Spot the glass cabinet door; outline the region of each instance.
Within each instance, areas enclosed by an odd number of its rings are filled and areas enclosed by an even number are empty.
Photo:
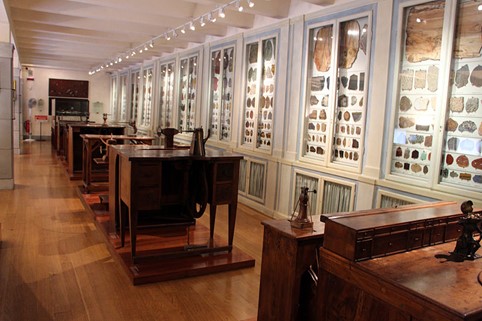
[[[277,40],[276,37],[265,39],[246,44],[246,91],[244,111],[243,132],[243,145],[260,150],[271,151],[272,143],[274,113],[275,107],[276,67]]]
[[[161,128],[172,127],[172,113],[174,101],[174,87],[175,79],[174,66],[175,66],[174,62],[168,62],[160,65],[159,72],[160,73],[159,78],[160,82],[159,87],[160,92],[159,111],[159,125]]]
[[[478,8],[482,5],[482,1],[461,1],[458,9],[454,39],[454,46],[451,63],[448,104],[444,136],[442,147],[441,169],[440,182],[456,185],[462,187],[468,187],[479,191],[482,184],[482,53],[482,36],[480,27],[482,20],[482,11]]]
[[[137,120],[137,116],[138,110],[140,97],[139,92],[140,83],[141,83],[140,70],[132,72],[131,77],[131,101],[129,115],[129,121],[132,122],[136,122]]]
[[[480,191],[482,180],[482,81],[482,39],[480,29],[482,1],[470,1],[440,0],[400,6],[400,29],[402,33],[396,49],[398,80],[394,87],[394,124],[390,168],[391,174],[412,179],[418,184],[431,187],[440,184],[444,190],[449,186],[465,190]]]
[[[232,106],[234,82],[234,58],[235,50],[233,46],[212,51],[211,56],[211,88],[210,92],[211,134],[212,137],[219,140],[229,140],[231,136]]]
[[[190,130],[194,129],[195,115],[195,111],[197,95],[196,91],[198,67],[197,62],[198,57],[196,55],[180,59],[180,71],[179,112],[179,128],[183,130]]]
[[[150,67],[143,70],[143,93],[142,106],[140,116],[140,125],[143,127],[148,127],[151,125],[152,103],[152,89],[153,73],[153,69],[154,68]]]
[[[370,56],[369,50],[370,44],[370,18],[367,14],[352,19],[335,21],[324,25],[317,26],[308,30],[307,84],[304,129],[304,145],[303,156],[309,159],[320,160],[325,165],[331,163],[358,169],[360,168],[363,151],[366,111],[367,82]]]
[[[116,75],[111,78],[111,103],[110,112],[112,120],[117,118],[118,102],[118,92],[119,94],[118,88],[118,84],[117,79],[118,81],[117,75]]]
[[[437,1],[426,4],[407,7],[403,13],[403,36],[401,40],[401,51],[399,55],[399,80],[397,105],[395,119],[392,150],[392,161],[391,168],[393,173],[411,176],[427,181],[433,170],[431,163],[434,132],[437,119],[437,105],[442,90],[438,86],[442,40],[442,34],[444,22],[445,1]],[[423,49],[424,45],[421,41],[428,30],[430,34],[424,41],[431,41],[430,50]]]
[[[120,75],[120,102],[119,121],[124,122],[128,121],[127,120],[127,104],[128,97],[127,99],[128,93],[128,78],[127,74],[124,74]]]

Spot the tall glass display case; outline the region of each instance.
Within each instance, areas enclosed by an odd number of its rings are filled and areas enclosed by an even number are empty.
[[[277,56],[277,37],[260,38],[261,39],[247,43],[245,49],[245,75],[246,79],[245,90],[244,108],[242,128],[242,146],[253,149],[270,152],[272,147],[273,131],[274,128],[273,124],[275,109],[275,104]]]
[[[127,117],[128,95],[128,75],[129,74],[125,73],[120,75],[120,89],[119,87],[120,93],[120,103],[118,120],[121,122],[125,122],[127,121]]]
[[[210,68],[210,96],[209,100],[210,112],[210,123],[211,135],[212,139],[229,141],[231,137],[233,106],[233,98],[235,78],[235,49],[234,45],[228,45],[221,48],[215,49],[211,51]]]
[[[395,52],[397,81],[394,85],[392,102],[394,110],[390,166],[389,171],[393,178],[400,177],[411,179],[415,184],[433,187],[440,186],[479,190],[482,185],[482,108],[479,107],[482,101],[482,38],[480,34],[481,11],[477,8],[482,5],[482,1],[454,1],[448,0],[412,3],[400,2],[398,23],[400,32]]]
[[[190,130],[194,129],[195,121],[195,116],[197,96],[197,89],[198,63],[198,54],[194,54],[186,57],[181,57],[180,62],[179,97],[179,103],[178,116],[179,128],[183,130]]]
[[[153,66],[150,66],[143,69],[142,74],[143,75],[142,80],[142,88],[143,86],[142,93],[143,97],[139,123],[141,127],[148,128],[151,126],[152,118],[152,97],[153,75]]]
[[[137,71],[132,71],[131,74],[130,78],[131,78],[130,84],[131,88],[131,94],[130,99],[131,99],[129,112],[128,117],[129,117],[128,121],[130,122],[132,121],[137,122],[137,117],[140,99],[141,98],[139,93],[140,91],[141,81],[140,70],[135,70]]]
[[[176,61],[172,60],[167,62],[161,62],[159,66],[159,77],[158,75],[159,83],[159,118],[158,125],[162,128],[170,127],[173,126],[173,122],[172,122],[174,102],[175,96],[174,97],[175,75],[175,62]]]
[[[317,23],[308,24],[306,33],[308,49],[305,57],[307,73],[302,157],[326,166],[337,164],[355,171],[360,170],[363,152],[367,108],[368,76],[370,58],[371,16],[368,12],[358,15]]]

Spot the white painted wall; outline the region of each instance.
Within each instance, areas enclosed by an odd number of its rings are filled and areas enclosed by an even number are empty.
[[[90,120],[99,123],[103,123],[102,113],[109,112],[110,100],[110,76],[105,73],[97,73],[91,76],[86,72],[67,70],[52,69],[35,67],[28,67],[33,73],[34,80],[27,80],[26,74],[27,70],[25,66],[22,71],[23,96],[22,94],[24,119],[30,119],[32,126],[32,135],[34,139],[40,137],[40,129],[42,129],[42,137],[48,137],[51,135],[49,123],[41,123],[35,120],[35,115],[48,115],[49,87],[49,78],[89,81]],[[34,97],[38,102],[41,98],[44,102],[43,108],[38,105],[30,109],[28,106],[28,100]],[[102,111],[95,112],[93,106],[95,102],[100,102],[103,106]]]

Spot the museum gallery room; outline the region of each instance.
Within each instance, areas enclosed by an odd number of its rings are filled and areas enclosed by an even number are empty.
[[[0,321],[203,321],[482,321],[482,0],[2,0],[0,18]]]

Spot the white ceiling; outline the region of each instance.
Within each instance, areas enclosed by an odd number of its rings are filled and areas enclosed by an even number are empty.
[[[20,62],[23,66],[34,66],[82,70],[89,71],[135,48],[152,39],[231,2],[230,0],[3,0],[9,20]],[[168,41],[163,37],[156,40],[153,49],[118,63],[117,69],[155,57],[163,55],[214,39],[252,28],[261,20],[287,19],[294,6],[305,6],[316,8],[332,4],[335,0],[252,0],[256,4],[252,9],[248,7],[246,0],[240,0],[245,10],[239,13],[234,5],[226,6],[226,19],[220,19],[201,28],[197,20],[196,31],[182,34],[178,31],[179,36]]]

